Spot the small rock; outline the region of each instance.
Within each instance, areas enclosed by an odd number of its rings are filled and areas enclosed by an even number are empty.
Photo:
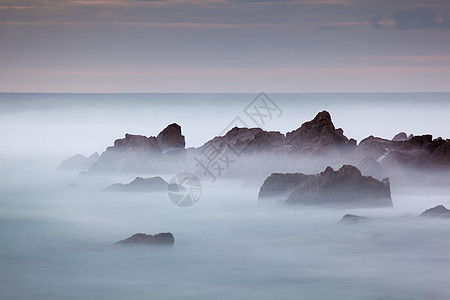
[[[445,206],[441,205],[439,205],[437,206],[429,209],[420,214],[420,217],[424,217],[441,218],[450,218],[450,210],[448,210]]]
[[[120,241],[115,244],[128,245],[152,245],[169,246],[173,246],[174,242],[174,238],[172,234],[173,233],[167,232],[169,233],[159,233],[155,235],[151,235],[143,233],[137,233],[126,239]]]

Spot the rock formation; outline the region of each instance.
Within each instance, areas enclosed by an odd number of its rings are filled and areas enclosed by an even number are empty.
[[[168,187],[168,183],[160,177],[154,177],[148,178],[136,177],[133,181],[127,184],[116,183],[105,188],[105,191],[134,192],[166,192]]]
[[[143,233],[137,233],[126,239],[120,241],[115,244],[122,245],[140,245],[163,246],[173,246],[174,242],[174,238],[171,232],[167,233],[160,233],[155,235],[151,235]]]
[[[156,137],[157,141],[161,148],[164,153],[171,151],[179,151],[185,149],[185,137],[181,133],[181,126],[175,123],[169,125],[162,131]]]
[[[89,171],[113,171],[136,172],[162,170],[167,171],[174,167],[178,161],[185,147],[184,136],[181,135],[181,127],[175,123],[168,126],[155,137],[153,136],[148,137],[140,135],[125,134],[125,138],[116,140],[113,146],[109,147],[101,155],[98,161],[91,167]]]
[[[321,169],[327,165],[347,164],[355,166],[364,173],[379,178],[402,176],[407,180],[412,176],[410,170],[450,170],[450,141],[439,138],[435,139],[430,135],[408,136],[402,131],[391,140],[370,136],[364,139],[357,145],[356,141],[345,136],[342,129],[336,129],[328,112],[322,110],[312,120],[304,123],[297,129],[289,132],[285,135],[277,131],[266,131],[260,128],[242,128],[234,127],[222,136],[218,136],[208,141],[202,147],[185,149],[185,139],[178,124],[170,124],[155,137],[126,134],[124,138],[116,140],[113,146],[107,148],[89,170],[89,172],[101,171],[138,172],[146,172],[159,173],[163,171],[175,173],[186,170],[194,170],[202,166],[199,162],[204,154],[209,160],[201,164],[211,163],[210,159],[226,154],[229,159],[234,162],[234,169],[227,174],[231,176],[256,177],[260,174],[269,174],[280,170],[277,166],[295,166],[316,165]],[[303,168],[304,171],[317,172],[317,168]],[[260,164],[261,158],[265,161],[270,161],[270,164]],[[211,175],[206,168],[202,173]]]
[[[369,218],[367,217],[360,216],[349,214],[347,214],[343,216],[343,218],[338,222],[341,223],[358,223],[369,220]]]
[[[350,165],[345,165],[336,172],[331,167],[327,167],[325,171],[315,175],[295,174],[273,174],[266,179],[261,188],[258,199],[260,201],[269,198],[283,198],[286,193],[290,195],[285,200],[285,204],[296,204],[320,206],[345,207],[347,208],[392,206],[392,202],[390,190],[390,185],[388,177],[380,181],[372,177],[362,176],[361,172],[355,167]]]
[[[450,210],[448,210],[445,206],[441,205],[439,205],[437,206],[429,209],[420,214],[421,217],[444,218],[450,218]]]
[[[99,158],[99,156],[97,152],[96,152],[89,156],[89,157],[79,154],[72,156],[61,162],[57,169],[60,170],[77,170],[79,171],[84,170],[88,170]]]
[[[356,140],[352,139],[349,140],[343,133],[344,130],[335,128],[331,119],[331,115],[326,111],[322,111],[311,121],[303,123],[301,127],[293,131],[286,134],[286,138],[285,145],[290,146],[292,152],[301,154],[320,155],[332,153],[335,154],[345,153],[352,150],[356,147]]]

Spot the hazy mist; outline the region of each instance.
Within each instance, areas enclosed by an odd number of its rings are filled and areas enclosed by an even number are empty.
[[[446,177],[436,186],[391,184],[393,208],[341,210],[343,209],[257,206],[258,191],[262,181],[273,171],[319,173],[327,165],[327,161],[293,161],[274,165],[273,161],[256,159],[234,170],[231,164],[229,174],[244,173],[244,177],[222,176],[214,182],[202,177],[202,196],[196,205],[186,208],[177,207],[170,202],[166,193],[123,193],[102,191],[107,186],[117,182],[128,183],[137,176],[161,176],[168,182],[174,174],[149,171],[145,174],[125,173],[81,175],[79,171],[56,171],[59,162],[77,153],[88,155],[102,152],[127,133],[155,136],[170,123],[180,123],[187,147],[196,147],[240,124],[229,125],[237,116],[249,127],[258,127],[243,111],[256,95],[246,94],[0,94],[0,225],[0,299],[345,299],[450,299],[448,282],[450,231],[448,220],[417,218],[423,210],[441,204],[450,207],[450,199]],[[391,138],[400,131],[415,135],[428,133],[445,138],[450,137],[449,118],[450,94],[268,94],[283,112],[266,121],[264,129],[285,133],[294,130],[323,110],[329,111],[337,128],[342,128],[345,135],[358,141],[370,135]],[[172,232],[175,238],[174,248],[117,247],[112,244],[138,232],[151,233]],[[337,224],[346,213],[371,217],[370,221],[359,224]]]

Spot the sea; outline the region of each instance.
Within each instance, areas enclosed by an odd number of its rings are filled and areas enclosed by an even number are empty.
[[[402,131],[408,134],[431,134],[435,137],[450,138],[450,93],[284,94],[258,93],[250,94],[62,94],[0,93],[0,299],[329,299],[372,299],[439,300],[450,299],[450,220],[418,217],[424,210],[440,204],[450,208],[449,184],[391,184],[393,208],[338,209],[305,207],[258,206],[257,198],[260,185],[246,185],[244,181],[223,176],[214,181],[202,180],[200,200],[190,207],[179,207],[171,202],[167,193],[134,193],[104,192],[104,187],[117,182],[126,183],[138,176],[161,176],[168,182],[175,174],[152,174],[104,174],[91,178],[82,174],[84,170],[56,170],[61,161],[77,153],[88,156],[95,152],[101,153],[126,133],[155,136],[170,123],[180,124],[186,140],[186,147],[197,147],[235,127],[259,127],[284,133],[294,130],[323,110],[330,112],[336,128],[342,128],[346,136],[360,141],[371,135],[390,139]],[[174,247],[118,246],[113,244],[136,233],[156,234],[170,231],[175,237]],[[369,221],[349,224],[338,222],[348,213],[370,217]]]

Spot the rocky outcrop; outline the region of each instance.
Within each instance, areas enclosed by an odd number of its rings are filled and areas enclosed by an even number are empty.
[[[429,209],[420,214],[421,217],[444,218],[450,218],[450,210],[448,210],[445,206],[441,205],[439,205],[437,206]]]
[[[379,179],[396,176],[400,169],[404,177],[411,175],[409,169],[426,170],[450,170],[450,141],[439,138],[435,139],[430,135],[408,136],[403,132],[398,134],[391,140],[370,136],[364,139],[357,145],[356,141],[345,136],[343,130],[334,126],[331,116],[327,111],[321,111],[312,120],[304,123],[297,129],[289,132],[285,135],[277,131],[266,131],[260,128],[233,128],[224,135],[215,137],[198,148],[185,149],[185,139],[178,124],[170,124],[155,137],[126,134],[124,138],[116,140],[113,146],[107,148],[88,171],[151,172],[155,173],[168,172],[176,173],[181,171],[202,168],[203,174],[211,175],[208,167],[220,156],[227,154],[225,169],[228,175],[254,177],[256,173],[267,174],[278,171],[276,166],[288,166],[284,170],[295,170],[292,161],[299,165],[305,162],[310,165],[318,163],[321,169],[327,165],[345,164],[354,165],[363,172]],[[232,162],[234,166],[232,171],[228,171],[228,165]],[[261,158],[272,163],[260,164]],[[314,172],[320,170],[315,167]]]
[[[221,153],[226,153],[234,155],[239,155],[244,154],[248,155],[269,152],[283,146],[284,142],[285,136],[279,132],[273,131],[265,131],[260,128],[242,128],[234,127],[223,136],[219,136],[209,141],[199,148],[198,153],[208,149],[212,149]]]
[[[85,156],[80,154],[77,154],[61,162],[57,169],[60,170],[77,170],[79,171],[84,170],[88,170],[99,158],[99,156],[97,152],[94,153],[88,157]]]
[[[125,134],[125,138],[115,140],[114,145],[108,148],[101,155],[99,159],[89,170],[93,172],[98,171],[142,172],[160,170],[168,171],[176,165],[185,147],[185,138],[181,134],[181,127],[175,123],[168,126],[155,137],[153,136],[148,137],[140,135]]]
[[[359,216],[350,214],[347,214],[343,216],[343,218],[338,222],[341,223],[358,223],[366,221],[370,220],[369,219],[368,217]]]
[[[370,136],[360,142],[355,151],[345,157],[345,160],[355,165],[365,172],[373,175],[379,178],[393,171],[397,172],[403,169],[412,170],[448,170],[450,166],[450,140],[444,140],[441,138],[435,139],[430,135],[423,135],[419,136],[410,136],[405,140],[401,139],[389,140],[377,137]]]
[[[181,151],[185,149],[185,137],[181,133],[181,126],[175,123],[169,125],[157,135],[156,139],[161,148],[164,153],[172,151]]]
[[[154,177],[148,178],[136,177],[131,183],[125,184],[118,183],[111,185],[104,189],[106,191],[131,192],[167,192],[168,187],[168,183],[160,177]]]
[[[372,177],[362,176],[361,172],[355,167],[350,165],[345,165],[336,172],[331,167],[327,167],[325,171],[315,175],[295,174],[274,174],[267,178],[261,187],[258,200],[262,200],[266,198],[282,198],[287,192],[289,195],[284,202],[287,204],[295,204],[319,206],[326,206],[352,208],[363,207],[375,207],[392,206],[389,178],[379,181]]]
[[[276,200],[283,200],[287,199],[292,192],[303,182],[314,175],[307,175],[300,173],[273,173],[266,179],[260,189],[258,196],[258,200],[262,201],[266,199],[269,200],[275,199]]]
[[[174,238],[171,232],[168,233],[160,233],[155,235],[151,235],[143,233],[137,233],[126,239],[120,241],[115,244],[119,245],[140,245],[163,246],[173,246],[174,242]]]
[[[346,153],[352,150],[356,147],[356,140],[347,138],[343,133],[342,129],[336,129],[332,121],[331,116],[328,111],[322,111],[311,121],[303,123],[301,127],[293,131],[286,134],[286,139],[285,144],[290,146],[292,152],[301,154],[320,155],[332,153],[337,154]]]
[[[401,132],[394,136],[394,138],[390,141],[404,141],[409,139],[413,137],[413,135],[410,135],[409,138],[405,132]]]

